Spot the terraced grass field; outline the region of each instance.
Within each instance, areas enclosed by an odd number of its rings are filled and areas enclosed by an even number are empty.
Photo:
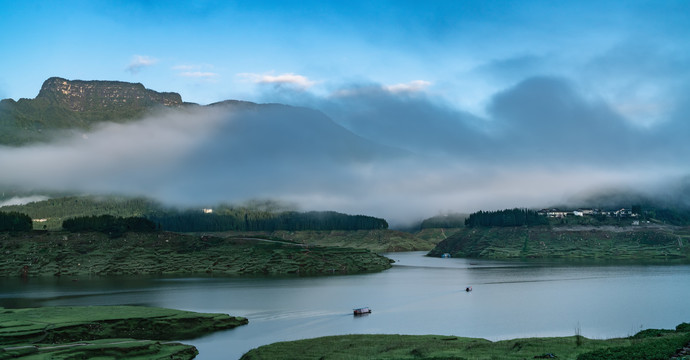
[[[207,314],[160,308],[129,306],[89,306],[87,307],[53,307],[18,309],[0,309],[0,359],[21,358],[28,359],[126,358],[131,359],[192,359],[199,353],[195,347],[171,341],[198,337],[216,331],[234,328],[249,323],[246,318],[230,316],[225,314]]]
[[[325,231],[285,231],[263,232],[230,232],[214,233],[214,236],[229,237],[238,237],[257,236],[272,239],[285,240],[301,244],[344,247],[360,249],[366,249],[376,252],[423,251],[431,250],[439,242],[459,229],[426,229],[416,233],[405,232],[385,229],[387,230],[368,230],[346,231],[341,230]]]
[[[690,341],[687,324],[681,324],[675,330],[646,330],[630,337],[599,340],[585,338],[581,336],[513,339],[493,342],[485,339],[434,335],[353,335],[333,336],[270,344],[249,351],[241,359],[246,360],[271,359],[293,359],[297,353],[300,359],[346,359],[350,360],[367,359],[464,359],[481,360],[510,359],[521,360],[525,359],[598,360],[636,360],[667,359],[680,352],[684,345]]]
[[[611,260],[690,260],[690,234],[688,228],[670,227],[571,227],[564,228],[541,226],[539,227],[512,227],[468,228],[462,229],[437,245],[428,255],[433,256],[440,256],[444,253],[449,253],[455,257],[465,257],[499,259],[520,258]]]
[[[0,276],[20,276],[24,277],[45,276],[174,274],[208,274],[231,275],[256,274],[291,274],[300,275],[323,274],[346,274],[386,270],[391,266],[389,259],[364,249],[310,246],[256,239],[238,239],[185,235],[167,232],[145,233],[128,233],[114,239],[100,233],[28,232],[24,233],[0,233]]]

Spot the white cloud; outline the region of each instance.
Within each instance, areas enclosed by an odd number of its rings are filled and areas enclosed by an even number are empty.
[[[251,82],[259,84],[270,84],[281,85],[286,84],[306,89],[312,86],[317,82],[310,80],[305,76],[292,73],[287,73],[278,75],[247,73],[240,73],[236,75]]]
[[[183,71],[189,71],[202,69],[200,65],[193,65],[181,64],[183,65],[178,65],[174,66],[171,68],[172,70]]]
[[[431,82],[422,80],[417,80],[407,83],[403,83],[391,85],[384,85],[383,88],[388,91],[392,93],[415,92],[422,91],[432,84]]]
[[[201,79],[210,81],[220,76],[218,72],[211,71],[215,66],[208,64],[181,64],[172,67],[171,69],[177,71],[177,75],[182,77],[193,78]]]
[[[390,85],[370,84],[354,84],[348,87],[337,89],[330,95],[335,98],[341,98],[365,96],[381,96],[383,93],[386,96],[394,96],[408,94],[418,93],[423,91],[433,83],[423,80],[417,80],[406,83],[402,83]]]
[[[127,67],[126,70],[133,74],[137,73],[143,68],[152,66],[159,62],[159,60],[155,58],[149,56],[141,55],[134,55],[131,61]]]
[[[192,71],[186,71],[178,74],[179,76],[186,77],[199,78],[203,78],[207,79],[214,78],[219,76],[219,74],[212,72]]]
[[[48,199],[48,197],[39,195],[32,195],[34,196],[20,197],[13,197],[9,199],[4,201],[0,201],[0,207],[16,205],[22,205],[30,203],[35,202],[46,200]]]

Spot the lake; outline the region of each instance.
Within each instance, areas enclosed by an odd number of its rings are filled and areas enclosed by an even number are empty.
[[[202,312],[225,313],[249,318],[249,325],[184,342],[197,346],[200,352],[198,359],[238,358],[252,348],[273,342],[332,335],[363,333],[456,335],[496,340],[520,337],[575,335],[576,331],[589,338],[624,337],[647,328],[673,328],[681,322],[690,322],[690,265],[577,264],[547,261],[503,261],[427,258],[424,252],[384,254],[397,261],[392,268],[380,273],[343,276],[299,277],[138,277],[18,279],[0,279],[0,307],[19,307],[85,305],[146,305]],[[352,315],[352,308],[370,306],[373,314],[356,317]],[[465,286],[472,286],[473,292],[464,292]]]

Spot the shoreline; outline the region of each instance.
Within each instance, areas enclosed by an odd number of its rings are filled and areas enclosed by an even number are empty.
[[[163,358],[192,359],[199,353],[195,347],[177,342],[179,340],[189,340],[218,331],[230,329],[247,324],[246,318],[221,314],[201,313],[163,308],[136,306],[66,306],[13,309],[0,308],[0,359],[28,356],[40,356],[53,359],[86,358],[95,357],[125,357],[133,359]]]
[[[361,334],[329,336],[292,341],[279,342],[261,346],[249,351],[242,356],[241,360],[272,359],[290,359],[292,354],[299,354],[302,359],[472,359],[477,360],[550,358],[580,360],[595,360],[668,359],[672,356],[685,354],[682,349],[690,345],[690,323],[681,323],[675,330],[655,329],[646,329],[626,338],[590,339],[576,333],[572,336],[556,337],[517,338],[497,341],[475,338],[439,335],[403,335]]]

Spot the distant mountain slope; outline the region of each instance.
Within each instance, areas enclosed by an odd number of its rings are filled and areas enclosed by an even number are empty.
[[[55,130],[74,129],[89,129],[93,124],[105,121],[115,121],[119,122],[139,118],[149,110],[159,107],[179,107],[184,105],[179,94],[170,92],[158,92],[145,88],[142,84],[116,81],[93,81],[69,80],[52,76],[44,82],[38,95],[33,99],[5,99],[0,102],[0,144],[19,145],[30,142],[46,140],[50,132]]]
[[[224,122],[216,131],[208,145],[211,152],[222,150],[229,154],[241,154],[248,149],[259,151],[267,158],[278,160],[282,158],[299,159],[309,158],[313,161],[366,161],[381,155],[393,156],[402,154],[401,150],[381,145],[361,137],[346,129],[318,110],[281,104],[259,104],[235,101],[227,101],[207,106],[231,113],[231,121]],[[206,158],[214,158],[211,153]]]
[[[235,151],[242,152],[249,148],[257,148],[271,156],[280,156],[288,153],[289,157],[318,153],[329,159],[366,160],[377,154],[391,155],[400,151],[366,140],[337,124],[326,115],[313,109],[277,104],[258,104],[244,101],[228,100],[204,106],[183,102],[179,94],[171,92],[158,92],[145,88],[142,84],[117,81],[81,81],[53,77],[46,80],[35,99],[21,99],[17,101],[6,99],[0,101],[0,145],[22,145],[33,142],[49,140],[56,130],[89,130],[97,123],[112,122],[124,123],[141,118],[153,109],[179,109],[194,106],[202,110],[223,112],[231,115],[233,121],[225,121],[201,151]],[[196,121],[196,116],[189,115],[189,121]]]
[[[468,228],[460,229],[437,245],[428,255],[439,257],[446,253],[454,257],[501,259],[516,259],[537,258],[541,259],[604,260],[625,260],[662,261],[675,259],[686,261],[690,258],[690,252],[688,228],[651,226],[603,227],[576,227],[564,228],[541,226],[540,227],[480,228]]]
[[[369,179],[390,173],[392,160],[406,159],[410,154],[403,150],[382,145],[351,132],[320,111],[303,107],[229,100],[203,106],[183,102],[179,94],[154,92],[139,84],[104,81],[72,81],[53,77],[47,80],[36,99],[3,100],[0,109],[0,145],[10,145],[0,152],[6,176],[0,178],[0,200],[50,194],[88,194],[95,195],[118,194],[153,198],[169,205],[192,206],[222,202],[240,203],[253,199],[278,199],[292,203],[305,197],[317,204],[306,207],[329,211],[333,200],[348,206],[349,192],[364,193]],[[324,197],[326,193],[335,193],[344,199]]]
[[[69,196],[38,201],[22,205],[0,206],[0,212],[17,212],[28,215],[34,220],[35,229],[60,230],[64,221],[68,219],[109,215],[117,217],[145,217],[155,222],[164,230],[182,232],[207,232],[236,230],[241,231],[310,230],[338,230],[387,229],[389,224],[383,219],[362,215],[348,215],[331,211],[317,212],[300,212],[281,209],[278,204],[266,202],[241,206],[217,205],[204,211],[200,208],[183,210],[164,206],[150,199],[109,196]]]

